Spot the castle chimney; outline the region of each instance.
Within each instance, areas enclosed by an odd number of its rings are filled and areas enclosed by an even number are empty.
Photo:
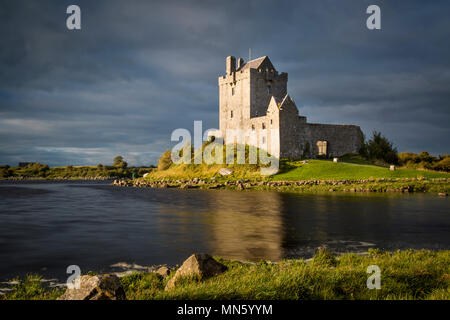
[[[244,60],[243,58],[239,58],[238,60],[237,69],[240,69],[244,64]]]
[[[226,59],[226,73],[229,75],[236,71],[236,58],[233,56],[228,56]]]

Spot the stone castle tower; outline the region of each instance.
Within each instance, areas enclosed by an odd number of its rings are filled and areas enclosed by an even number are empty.
[[[299,115],[297,107],[294,101],[287,93],[287,85],[288,77],[287,73],[277,71],[267,56],[262,57],[246,62],[241,57],[236,63],[236,57],[230,56],[226,58],[226,75],[218,78],[219,91],[220,125],[220,132],[226,144],[235,142],[234,137],[227,136],[227,132],[239,129],[248,131],[256,135],[259,142],[259,147],[280,158],[292,158],[326,156],[338,156],[348,153],[357,153],[361,145],[362,133],[359,126],[351,125],[337,125],[308,123],[305,117]],[[249,145],[258,145],[246,136],[245,143]]]

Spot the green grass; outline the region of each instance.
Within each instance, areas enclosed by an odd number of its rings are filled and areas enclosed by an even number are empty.
[[[261,176],[259,167],[255,165],[208,165],[204,164],[196,165],[172,165],[169,169],[161,171],[156,170],[144,179],[151,181],[170,181],[176,185],[176,180],[186,180],[194,178],[205,179],[206,183],[198,187],[206,189],[213,184],[223,184],[220,188],[237,189],[235,185],[223,185],[227,181],[247,180],[250,182],[267,181],[322,181],[328,183],[317,183],[292,186],[272,186],[255,184],[251,186],[246,186],[245,189],[264,190],[274,190],[292,192],[317,192],[340,191],[379,192],[421,192],[450,193],[450,182],[443,180],[430,180],[438,178],[450,178],[450,173],[427,170],[421,170],[401,168],[391,172],[387,166],[369,164],[361,158],[348,156],[342,158],[353,163],[341,162],[335,163],[329,160],[308,160],[308,162],[284,160],[280,162],[280,172],[272,176]],[[233,170],[232,175],[222,177],[217,173],[222,167],[227,167]],[[330,181],[344,182],[346,183],[329,183]],[[213,177],[217,178],[213,180],[207,180]],[[181,186],[182,182],[177,184]]]
[[[169,169],[161,171],[155,170],[145,179],[149,181],[172,181],[198,178],[207,180],[216,177],[215,181],[210,184],[247,179],[251,182],[262,181],[286,181],[317,180],[340,181],[347,180],[353,182],[339,185],[320,184],[293,186],[270,187],[265,185],[261,186],[253,186],[249,189],[262,190],[270,190],[275,189],[280,191],[297,192],[326,192],[331,190],[336,191],[349,191],[353,190],[382,192],[407,190],[411,192],[450,192],[450,185],[449,181],[433,181],[429,179],[438,178],[450,178],[450,173],[427,170],[421,170],[400,168],[391,172],[388,167],[370,164],[366,161],[357,157],[346,156],[342,158],[353,163],[341,162],[336,163],[329,160],[308,160],[308,162],[284,160],[280,162],[280,172],[273,176],[262,176],[257,165],[208,165],[204,164],[196,165],[172,165]],[[227,167],[233,170],[233,174],[222,178],[217,172],[223,167]],[[395,181],[395,179],[406,179],[420,179],[413,181]],[[237,189],[233,186],[226,186],[227,189]],[[208,189],[208,183],[200,187]]]
[[[152,274],[137,274],[126,276],[121,280],[128,298],[133,299],[294,299],[450,299],[450,251],[433,252],[424,250],[420,251],[407,250],[390,253],[381,253],[374,250],[368,257],[354,254],[344,254],[337,259],[328,253],[320,252],[309,262],[302,260],[285,260],[276,264],[261,262],[255,265],[215,258],[228,266],[228,272],[202,282],[195,279],[186,279],[177,287],[168,291],[162,290],[168,280]],[[368,290],[366,283],[369,274],[365,272],[369,265],[378,265],[381,270],[381,290]]]
[[[169,169],[161,171],[154,170],[147,178],[148,180],[175,179],[187,179],[196,178],[206,179],[218,176],[218,172],[221,168],[226,167],[233,170],[233,174],[225,178],[225,180],[237,180],[241,179],[260,180],[286,181],[305,180],[348,180],[405,178],[450,178],[450,173],[427,170],[406,169],[400,168],[391,172],[388,167],[369,164],[367,161],[355,158],[348,158],[353,163],[341,162],[335,163],[329,160],[308,160],[308,163],[303,164],[302,161],[292,161],[284,160],[280,162],[280,173],[270,177],[260,175],[260,170],[258,166],[254,165],[208,165],[204,164],[194,165],[172,165]]]
[[[201,281],[196,278],[185,278],[178,282],[176,287],[168,291],[163,289],[174,273],[165,279],[155,273],[136,273],[125,276],[120,280],[128,299],[133,300],[187,299],[191,300],[202,299],[357,299],[365,300],[372,299],[450,299],[450,251],[408,250],[389,252],[381,252],[376,248],[364,256],[350,253],[337,257],[324,250],[319,250],[310,262],[301,259],[283,260],[277,263],[263,262],[251,264],[214,257],[229,268],[226,272],[218,276]],[[30,276],[15,286],[15,291],[0,297],[0,299],[55,299],[62,294],[62,290],[46,288],[37,276]],[[381,289],[368,290],[367,285],[367,268],[371,265],[378,265],[381,271]]]
[[[38,275],[28,275],[23,279],[16,278],[12,281],[17,283],[12,286],[13,291],[9,293],[4,295],[0,295],[0,300],[51,300],[55,299],[62,294],[64,290],[56,288],[51,288],[47,286],[42,282],[43,278]]]
[[[348,163],[340,162],[336,163],[326,160],[309,160],[307,164],[303,164],[299,161],[284,161],[280,173],[274,176],[272,180],[342,180],[347,179],[351,180],[355,179],[384,178],[417,178],[421,177],[428,178],[450,178],[450,174],[441,172],[430,171],[410,169],[399,169],[392,171],[385,167],[365,164]]]

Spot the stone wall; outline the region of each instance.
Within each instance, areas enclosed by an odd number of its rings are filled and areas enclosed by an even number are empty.
[[[312,154],[317,156],[318,152],[317,141],[327,141],[327,157],[340,156],[349,153],[358,153],[361,146],[362,138],[362,132],[359,126],[351,125],[314,124],[312,123],[307,123],[305,129],[305,135],[310,144]]]

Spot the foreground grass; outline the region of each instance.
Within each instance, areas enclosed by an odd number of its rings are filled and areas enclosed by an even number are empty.
[[[185,278],[176,288],[164,292],[165,285],[170,278],[164,279],[155,273],[134,273],[120,279],[126,293],[127,299],[242,299],[400,299],[450,299],[450,251],[408,250],[382,253],[377,250],[369,250],[369,255],[346,254],[336,257],[326,251],[319,251],[310,262],[300,259],[282,261],[278,263],[263,262],[252,264],[226,260],[216,257],[216,259],[228,267],[228,271],[218,276],[202,281]],[[3,299],[54,299],[63,291],[55,289],[47,289],[38,281],[26,280],[17,286],[18,290],[3,297]],[[369,275],[366,271],[369,265],[377,265],[381,270],[381,289],[368,290],[366,282]]]
[[[28,275],[23,279],[17,278],[12,280],[13,285],[10,292],[4,295],[0,295],[0,300],[51,300],[55,299],[65,291],[63,289],[55,288],[50,288],[43,283],[43,278],[38,275]]]
[[[368,256],[349,254],[342,255],[337,259],[325,251],[316,254],[312,261],[296,260],[286,260],[276,264],[262,262],[253,265],[216,258],[228,266],[229,270],[223,274],[202,282],[192,279],[186,279],[180,286],[168,291],[163,290],[166,281],[154,274],[137,274],[126,276],[122,280],[128,299],[319,299],[450,299],[450,251],[433,252],[408,250],[391,253],[381,253],[375,250]],[[369,290],[366,283],[369,276],[366,272],[368,265],[378,265],[381,270],[381,290]]]

